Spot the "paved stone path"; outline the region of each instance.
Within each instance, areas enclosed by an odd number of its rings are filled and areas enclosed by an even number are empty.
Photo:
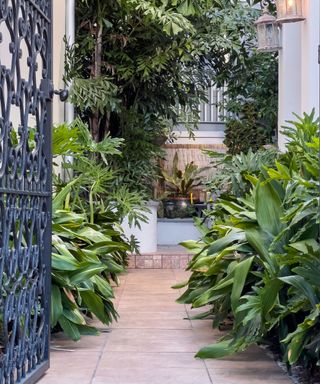
[[[183,320],[189,315],[197,312],[174,302],[181,292],[170,289],[173,284],[185,280],[187,276],[186,272],[179,270],[132,270],[122,278],[121,286],[117,291],[116,304],[121,317],[107,334],[107,329],[97,337],[85,337],[77,344],[60,337],[54,337],[52,341],[51,368],[44,378],[40,380],[40,384],[239,384],[288,384],[292,382],[273,361],[260,349],[256,347],[247,352],[226,359],[202,361],[194,358],[194,354],[202,347],[215,341],[220,335],[218,331],[213,331],[209,320],[195,321]]]

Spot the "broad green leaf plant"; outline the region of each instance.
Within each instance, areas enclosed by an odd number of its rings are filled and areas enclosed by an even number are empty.
[[[192,162],[186,164],[184,170],[180,170],[178,167],[179,157],[178,159],[178,154],[176,151],[173,161],[171,174],[162,169],[162,175],[166,185],[167,189],[176,196],[180,196],[187,197],[192,191],[192,189],[202,184],[203,182],[203,175],[201,175],[205,168],[200,168]]]
[[[251,343],[264,342],[270,338],[278,341],[285,362],[291,365],[301,361],[310,368],[320,364],[320,284],[319,280],[320,264],[320,235],[319,182],[320,178],[319,155],[319,121],[313,112],[300,118],[296,117],[284,131],[288,138],[287,152],[276,157],[273,165],[261,166],[260,172],[241,174],[251,182],[250,192],[244,190],[242,195],[226,195],[219,200],[212,213],[215,218],[212,227],[206,230],[201,242],[187,242],[183,245],[191,250],[195,255],[188,268],[193,273],[186,284],[187,290],[178,301],[182,303],[191,303],[194,308],[208,305],[212,308],[199,317],[213,317],[213,326],[218,327],[227,319],[232,319],[233,329],[217,343],[203,348],[196,355],[202,358],[217,358],[246,349]]]
[[[121,222],[125,216],[129,216],[130,221],[135,223],[145,219],[143,202],[139,196],[119,187],[115,188],[114,180],[116,176],[109,164],[111,157],[121,156],[122,139],[112,139],[108,136],[98,143],[93,140],[88,129],[79,119],[70,126],[60,125],[53,130],[53,147],[54,157],[64,155],[65,160],[62,160],[62,168],[67,174],[68,182],[63,182],[60,177],[55,176],[55,191],[53,201],[53,215],[52,293],[51,324],[53,330],[63,330],[66,335],[77,342],[83,334],[98,334],[90,319],[94,316],[104,324],[108,325],[118,317],[112,301],[114,297],[113,287],[119,283],[118,275],[125,271],[129,254],[136,246],[135,242],[125,237],[121,228]]]

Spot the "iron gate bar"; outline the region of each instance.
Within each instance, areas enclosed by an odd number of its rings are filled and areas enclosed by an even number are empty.
[[[51,195],[51,193],[49,192],[35,192],[21,191],[17,190],[0,188],[0,194],[5,194],[3,193],[10,194],[21,195],[38,196],[45,196],[50,197]]]
[[[0,384],[34,384],[49,367],[51,252],[51,101],[40,86],[43,81],[51,82],[52,62],[51,0],[0,0],[0,7]],[[12,64],[4,65],[4,58]],[[31,123],[31,115],[35,119],[35,123]]]
[[[50,16],[49,18],[48,15],[36,4],[34,0],[27,0],[38,12],[48,23],[52,23],[51,22]]]

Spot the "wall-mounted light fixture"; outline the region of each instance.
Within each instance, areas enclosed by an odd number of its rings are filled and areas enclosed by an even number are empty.
[[[257,30],[258,46],[257,50],[260,52],[272,52],[276,51],[280,49],[280,36],[279,29],[276,18],[270,14],[267,7],[264,7],[263,13],[255,23]]]
[[[305,18],[303,15],[303,11],[302,0],[278,0],[276,1],[277,13],[277,22],[280,23],[298,22],[304,20]]]

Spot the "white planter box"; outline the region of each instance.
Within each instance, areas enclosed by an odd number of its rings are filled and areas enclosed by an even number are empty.
[[[139,243],[140,249],[140,253],[144,254],[147,253],[155,253],[157,250],[157,211],[159,203],[154,201],[148,201],[148,207],[151,213],[143,213],[148,219],[148,223],[140,222],[141,229],[135,226],[130,227],[127,218],[125,218],[122,224],[122,227],[126,236],[129,238],[133,235]]]
[[[167,245],[172,246],[177,245],[183,241],[192,240],[200,240],[200,233],[195,226],[192,218],[180,219],[158,219],[158,246]]]

